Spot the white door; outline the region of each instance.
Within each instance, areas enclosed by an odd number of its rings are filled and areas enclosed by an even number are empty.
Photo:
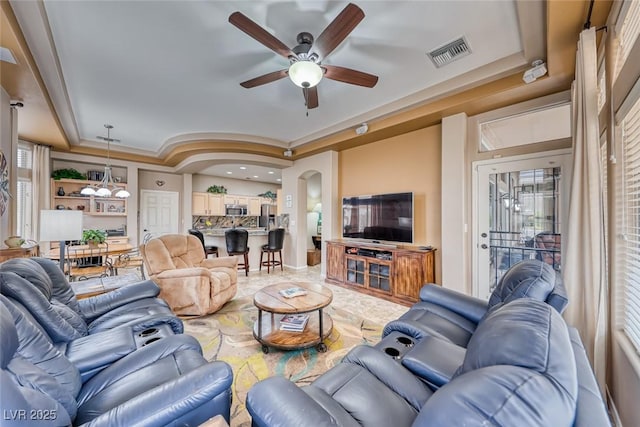
[[[140,209],[140,242],[145,243],[151,238],[166,234],[170,234],[179,233],[179,194],[175,192],[148,190],[141,190]]]
[[[514,264],[525,259],[539,259],[551,264],[556,271],[561,271],[562,233],[568,211],[571,158],[569,149],[552,152],[475,162],[473,166],[474,180],[473,203],[474,209],[473,216],[474,232],[472,245],[473,253],[473,290],[476,297],[487,299],[503,274]]]

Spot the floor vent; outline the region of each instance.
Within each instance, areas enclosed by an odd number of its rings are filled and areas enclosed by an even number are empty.
[[[471,54],[471,50],[465,38],[461,37],[428,53],[435,66],[439,68],[467,55]]]

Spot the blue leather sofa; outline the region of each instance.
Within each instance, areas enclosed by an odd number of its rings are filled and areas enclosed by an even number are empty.
[[[228,422],[230,414],[232,374],[230,367],[224,362],[207,362],[202,356],[200,345],[192,337],[185,335],[173,335],[143,347],[107,367],[88,380],[83,381],[75,365],[54,346],[40,327],[29,319],[4,296],[0,296],[0,341],[0,387],[2,394],[0,409],[3,415],[2,425],[30,426],[47,425],[138,426],[197,425],[220,413]]]
[[[157,297],[160,291],[159,287],[149,280],[128,285],[108,293],[80,300],[77,299],[65,276],[56,263],[49,259],[35,257],[10,259],[0,265],[0,271],[13,272],[26,279],[42,292],[49,301],[59,306],[65,306],[73,310],[85,325],[88,334],[106,330],[151,316],[161,315],[170,316],[176,319],[173,323],[174,333],[182,333],[182,323],[175,318],[169,306],[162,300]]]
[[[577,331],[566,325],[560,313],[567,304],[566,294],[553,269],[537,260],[523,262],[512,268],[498,285],[489,303],[453,292],[427,285],[422,290],[423,301],[418,303],[399,319],[386,325],[384,338],[373,347],[362,346],[354,348],[341,362],[307,386],[300,388],[282,377],[272,377],[257,384],[248,392],[247,405],[254,426],[360,426],[371,427],[438,426],[561,427],[609,427],[611,423]]]
[[[457,345],[465,347],[478,324],[491,308],[523,297],[547,302],[561,314],[568,304],[565,287],[560,278],[550,265],[538,260],[526,260],[512,266],[500,279],[488,302],[437,285],[427,284],[420,291],[420,301],[412,306],[410,310],[397,319],[386,325],[383,331],[383,338],[395,331],[420,339],[426,336],[436,336],[449,341]]]

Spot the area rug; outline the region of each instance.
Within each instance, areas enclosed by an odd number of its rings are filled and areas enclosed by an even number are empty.
[[[268,354],[263,353],[260,345],[254,338],[252,332],[253,324],[257,317],[257,309],[253,304],[252,296],[235,299],[227,304],[219,311],[211,315],[184,321],[186,333],[198,339],[208,361],[221,360],[230,364],[234,372],[233,393],[233,402],[231,410],[231,427],[247,427],[251,426],[250,417],[245,406],[246,394],[253,384],[263,379],[276,375],[284,376],[299,385],[307,384],[339,362],[354,346],[361,344],[373,344],[379,341],[383,326],[331,306],[324,309],[333,318],[333,331],[325,341],[328,348],[327,352],[321,353],[314,348],[294,351],[282,351],[271,348]]]

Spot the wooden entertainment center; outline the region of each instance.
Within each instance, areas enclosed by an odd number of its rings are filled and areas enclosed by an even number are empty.
[[[419,300],[419,292],[424,283],[435,283],[435,249],[424,249],[414,246],[401,246],[381,245],[370,243],[339,240],[327,241],[327,255],[326,278],[328,282],[399,303],[409,305]]]

